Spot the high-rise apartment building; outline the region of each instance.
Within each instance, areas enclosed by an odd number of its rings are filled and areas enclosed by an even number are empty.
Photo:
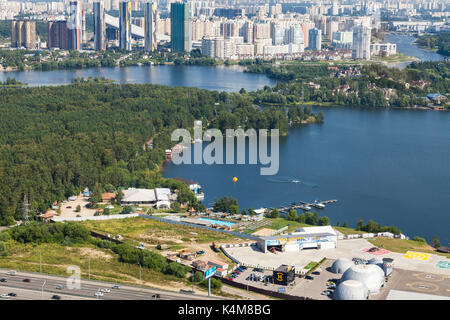
[[[53,48],[68,49],[69,45],[68,37],[68,33],[67,22],[65,21],[51,21],[50,23],[49,21],[48,34],[48,40],[47,47],[49,48]]]
[[[105,10],[104,5],[102,1],[94,2],[93,6],[94,12],[94,50],[99,51],[106,50],[106,31],[105,14]]]
[[[145,18],[144,27],[144,46],[145,50],[152,52],[152,51],[156,50],[157,45],[156,34],[156,5],[152,2],[144,2],[144,20]]]
[[[78,50],[78,51],[82,49],[82,13],[81,2],[77,1],[71,1],[69,5],[69,17],[67,22],[68,36],[68,49],[71,50]]]
[[[309,30],[309,41],[308,48],[311,50],[316,51],[320,51],[321,49],[321,41],[322,43],[321,30],[319,29],[316,28]]]
[[[127,1],[122,1],[124,2],[120,2],[119,9],[119,47],[124,50],[131,51],[132,49],[131,26],[131,17],[132,7],[131,2]]]
[[[190,11],[189,3],[187,1],[182,3],[171,3],[171,47],[173,52],[181,52],[185,51],[188,52],[192,50],[191,30]]]
[[[33,21],[15,21],[15,20],[11,22],[11,47],[24,47],[28,49],[35,49],[36,45],[36,23]]]
[[[370,60],[371,56],[370,48],[371,38],[371,29],[363,25],[358,25],[353,28],[353,41],[352,54],[352,58],[357,59],[361,59]]]

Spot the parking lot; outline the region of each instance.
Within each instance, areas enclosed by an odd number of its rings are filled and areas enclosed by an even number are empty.
[[[327,260],[314,272],[305,278],[301,278],[297,275],[294,281],[289,286],[278,285],[274,283],[272,277],[274,271],[270,271],[257,268],[248,268],[241,272],[237,271],[231,280],[246,285],[276,292],[282,292],[287,294],[323,300],[328,300],[331,298],[327,295],[321,293],[329,289],[329,293],[335,289],[330,287],[326,284],[331,280],[335,280],[337,275],[332,273],[328,270],[334,260]]]
[[[427,260],[410,259],[411,254],[406,257],[404,253],[389,252],[384,254],[376,255],[371,254],[368,250],[374,246],[365,239],[352,239],[350,240],[339,240],[337,248],[320,250],[314,249],[303,250],[299,252],[290,252],[264,253],[255,246],[226,248],[227,253],[239,261],[247,264],[270,268],[276,268],[282,264],[290,265],[294,265],[296,270],[300,270],[312,261],[318,262],[323,258],[332,259],[345,258],[350,259],[357,257],[368,260],[375,257],[381,259],[386,257],[393,258],[395,268],[419,272],[426,272],[446,275],[450,276],[450,269],[441,267],[449,261],[437,254],[427,254]]]

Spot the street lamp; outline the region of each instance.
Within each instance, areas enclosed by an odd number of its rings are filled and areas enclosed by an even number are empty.
[[[47,280],[45,280],[41,288],[41,299],[43,299],[43,289],[45,285],[46,281]]]

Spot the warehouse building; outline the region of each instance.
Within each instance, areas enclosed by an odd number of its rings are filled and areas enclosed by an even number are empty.
[[[337,248],[337,232],[330,226],[320,226],[318,227],[308,227],[300,228],[295,232],[287,234],[274,236],[262,237],[258,240],[258,246],[264,253],[268,251],[273,252],[273,251],[292,252],[311,248],[320,249]]]

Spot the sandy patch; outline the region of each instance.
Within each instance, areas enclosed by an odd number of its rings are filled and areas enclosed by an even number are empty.
[[[89,202],[87,197],[78,196],[76,200],[63,202],[61,205],[61,213],[59,217],[75,217],[79,216],[83,217],[94,216],[96,209],[90,209],[85,206],[89,203]],[[52,213],[56,216],[58,216],[56,210],[49,210],[48,213]],[[80,205],[81,209],[79,213],[75,211],[78,205]]]
[[[103,259],[108,260],[112,259],[114,257],[112,255],[102,251],[96,249],[88,248],[79,248],[79,253],[84,256],[88,256],[92,258],[99,258]]]
[[[252,235],[259,236],[270,236],[275,230],[273,229],[263,228],[253,233],[252,234]]]

